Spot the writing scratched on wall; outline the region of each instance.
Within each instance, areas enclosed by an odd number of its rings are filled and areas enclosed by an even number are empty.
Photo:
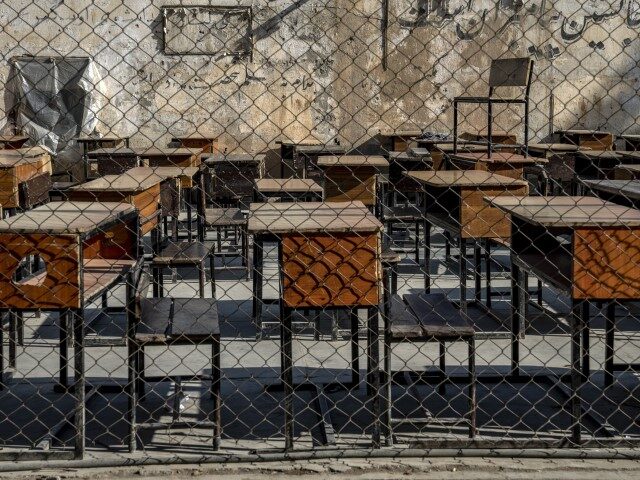
[[[543,0],[528,1],[523,0],[488,0],[414,0],[406,11],[399,15],[399,27],[412,30],[423,27],[434,27],[440,30],[449,25],[459,40],[474,40],[484,32],[491,35],[501,36],[511,28],[519,28],[523,31],[537,26],[550,32],[553,40],[566,45],[585,40],[585,45],[596,50],[604,50],[608,41],[613,41],[609,34],[594,38],[585,39],[591,26],[617,22],[630,30],[640,28],[640,0]],[[554,58],[563,53],[559,46],[550,42],[544,45],[531,45],[528,50],[530,54],[537,57]],[[623,48],[629,45],[638,33],[631,30],[628,37],[617,41]]]
[[[251,54],[252,47],[251,22],[251,7],[188,7],[163,7],[164,41],[164,50],[166,54],[189,55],[245,56]]]

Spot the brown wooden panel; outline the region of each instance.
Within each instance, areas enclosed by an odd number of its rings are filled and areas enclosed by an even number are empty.
[[[590,229],[576,229],[574,233],[573,297],[579,299],[640,299],[640,228],[592,228]]]
[[[118,223],[97,235],[93,236],[83,244],[83,257],[85,261],[96,259],[134,259],[133,254],[135,250],[136,232],[136,222],[132,221],[127,223]]]
[[[294,308],[368,306],[377,306],[380,299],[380,280],[381,276],[379,235],[375,233],[367,234],[344,233],[304,235],[295,233],[282,236],[283,263],[282,267],[284,276],[283,295],[285,306]]]
[[[0,204],[5,208],[15,208],[19,207],[19,184],[32,178],[42,172],[51,171],[46,169],[49,164],[45,158],[40,161],[29,163],[21,163],[9,168],[4,168],[0,169]]]
[[[461,221],[462,234],[463,238],[501,238],[505,239],[510,238],[511,224],[509,215],[497,208],[489,205],[482,199],[486,196],[520,196],[528,194],[528,186],[482,188],[461,188]]]
[[[218,144],[218,139],[200,138],[181,138],[179,140],[182,147],[189,148],[198,148],[202,149],[203,153],[216,153],[218,150],[217,146]]]
[[[156,216],[152,220],[146,221],[146,219],[152,217],[160,207],[160,184],[156,184],[150,188],[132,195],[130,199],[131,203],[138,209],[141,220],[142,227],[141,228],[143,235],[149,232],[157,225],[158,221]]]
[[[477,162],[476,168],[480,170],[484,170],[511,178],[518,179],[523,179],[524,177],[523,172],[524,170],[522,166],[519,166],[502,163],[495,163]]]
[[[108,191],[94,191],[74,190],[69,193],[70,200],[75,201],[124,202],[133,204],[139,212],[142,227],[141,229],[143,235],[151,231],[157,224],[159,220],[155,217],[148,221],[144,220],[152,216],[160,207],[160,184],[158,183],[145,190],[132,194],[128,192]]]
[[[330,202],[357,201],[361,201],[368,206],[375,204],[376,198],[376,169],[369,167],[332,167],[326,169],[325,176],[325,201]]]
[[[15,308],[19,309],[42,308],[78,308],[80,304],[80,290],[79,247],[77,235],[17,234],[0,234],[0,308]],[[42,281],[37,277],[31,281],[13,283],[12,278],[22,259],[32,254],[38,254],[45,263],[46,275]]]

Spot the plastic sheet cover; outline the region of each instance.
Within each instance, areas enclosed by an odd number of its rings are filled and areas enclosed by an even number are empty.
[[[93,132],[98,121],[97,116],[104,96],[100,94],[101,77],[92,59],[87,57],[23,57],[12,58],[7,90],[10,121],[15,122],[15,128],[30,137],[30,143],[42,145],[49,149],[64,163],[76,161],[80,161],[78,149],[73,139],[80,134],[89,134]]]

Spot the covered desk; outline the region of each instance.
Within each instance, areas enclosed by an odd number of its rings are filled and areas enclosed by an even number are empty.
[[[421,183],[424,187],[425,257],[426,261],[425,276],[425,288],[428,293],[432,284],[428,267],[431,254],[430,237],[432,227],[439,227],[459,239],[459,247],[461,252],[459,272],[460,280],[460,296],[463,308],[466,303],[466,250],[468,239],[474,243],[475,257],[475,279],[476,301],[480,300],[481,287],[480,266],[481,262],[479,241],[483,239],[488,240],[508,241],[511,234],[509,217],[495,207],[487,206],[483,199],[486,195],[507,197],[527,195],[529,189],[527,181],[515,179],[481,170],[462,170],[464,171],[409,172],[408,176]],[[490,305],[490,294],[487,290],[487,300]]]
[[[524,168],[536,165],[547,164],[547,159],[530,156],[524,156],[520,154],[498,151],[493,153],[489,158],[486,152],[452,153],[448,156],[451,165],[462,170],[468,169],[472,169],[494,173],[516,179],[524,179]]]
[[[587,147],[593,150],[598,150],[602,151],[607,150],[612,150],[614,141],[614,136],[611,132],[583,129],[570,129],[566,130],[556,130],[556,134],[560,136],[561,139],[561,143],[567,143],[582,147]]]
[[[317,164],[324,172],[325,182],[324,180],[325,200],[329,202],[352,201],[361,201],[367,206],[372,207],[376,205],[377,197],[377,175],[389,166],[389,162],[382,156],[349,155],[337,156],[319,156]]]
[[[141,253],[138,213],[133,206],[123,203],[74,202],[52,202],[0,222],[0,310],[9,312],[12,322],[20,322],[25,311],[55,311],[60,313],[60,352],[59,385],[66,391],[68,384],[68,345],[73,331],[74,383],[69,393],[75,396],[74,419],[74,452],[60,451],[32,451],[33,457],[41,453],[47,459],[72,457],[81,458],[84,452],[85,424],[85,403],[96,388],[85,395],[85,366],[84,357],[85,335],[85,306],[106,294],[111,288],[119,283],[136,262]],[[17,280],[15,274],[23,260],[38,255],[44,262],[44,267],[29,276]]]
[[[296,309],[326,309],[345,308],[350,309],[352,357],[351,362],[352,384],[357,385],[359,376],[358,318],[356,312],[358,308],[368,309],[367,326],[368,332],[367,353],[371,387],[374,395],[373,446],[380,444],[380,410],[379,395],[380,385],[379,364],[378,313],[381,300],[382,273],[380,261],[380,236],[382,225],[361,202],[300,202],[296,203],[251,203],[248,229],[254,236],[254,318],[260,326],[259,311],[256,307],[262,300],[262,250],[265,241],[274,241],[278,244],[282,298],[278,300],[280,306],[282,354],[281,380],[285,390],[285,449],[293,448],[293,404],[292,311]],[[321,416],[321,425],[329,424],[328,412]],[[307,384],[312,389],[317,385]]]
[[[156,174],[150,171],[134,169],[119,175],[109,175],[72,187],[68,191],[68,198],[73,201],[96,202],[128,202],[137,208],[140,214],[143,235],[148,233],[158,225],[158,214],[161,204],[160,196],[161,190],[161,183],[167,180],[167,177]]]
[[[531,273],[570,298],[572,303],[571,318],[571,441],[580,444],[582,412],[579,386],[590,376],[589,335],[589,302],[598,301],[606,302],[605,385],[613,383],[613,370],[626,370],[637,366],[614,364],[615,302],[640,299],[640,211],[611,203],[595,197],[518,197],[500,196],[486,199],[489,204],[509,215],[511,219],[511,259],[514,290],[512,294],[513,316],[512,368],[517,371],[519,367],[519,339],[524,319],[524,273]]]
[[[52,174],[51,157],[45,150],[39,147],[32,147],[32,148],[9,150],[0,150],[0,204],[6,210],[11,212],[20,206],[19,188],[20,184],[41,174]]]

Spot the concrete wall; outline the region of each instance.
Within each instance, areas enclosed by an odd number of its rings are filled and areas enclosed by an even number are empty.
[[[162,53],[161,5],[222,5],[221,1],[135,0],[0,0],[0,88],[6,84],[9,58],[18,55],[87,55],[93,57],[103,77],[104,104],[99,113],[101,131],[133,136],[132,144],[166,143],[171,135],[196,131],[220,134],[223,146],[261,152],[283,135],[297,141],[314,137],[328,142],[336,138],[349,145],[360,145],[382,128],[413,126],[448,132],[452,124],[451,99],[458,94],[484,94],[490,59],[501,56],[532,55],[536,59],[531,120],[534,134],[541,139],[548,134],[550,114],[556,127],[582,126],[637,133],[638,97],[640,0],[556,0],[389,0],[388,70],[382,70],[382,0],[255,0],[253,7],[254,58],[236,61],[224,56],[167,56]],[[498,129],[507,130],[515,119],[507,113],[498,118]],[[467,116],[471,128],[482,124],[481,114]],[[549,96],[553,95],[555,108],[551,113]]]

